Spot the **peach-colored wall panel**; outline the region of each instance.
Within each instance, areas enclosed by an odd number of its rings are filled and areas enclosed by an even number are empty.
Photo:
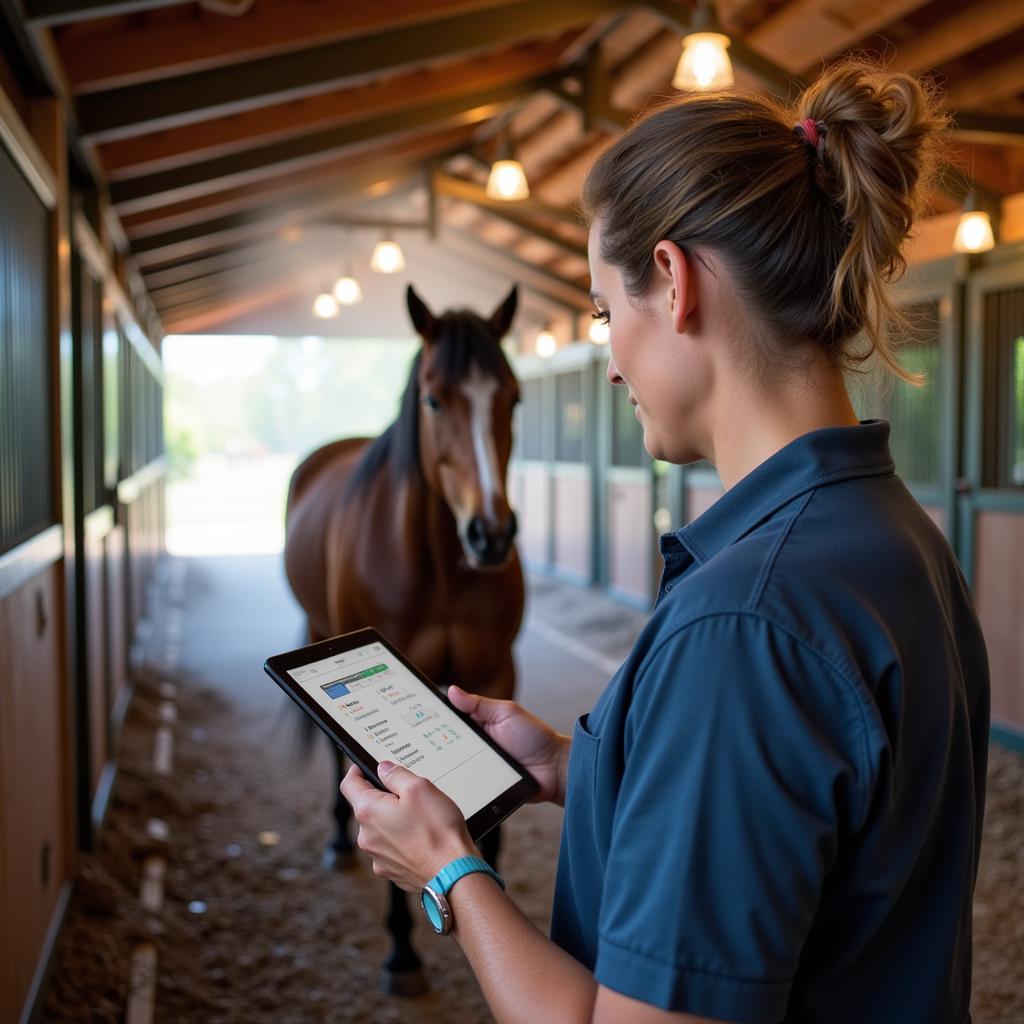
[[[589,476],[561,476],[556,473],[554,484],[555,490],[555,564],[561,569],[589,581],[591,577],[591,482]]]
[[[976,520],[975,571],[975,597],[988,648],[992,686],[992,720],[1024,731],[1024,677],[1020,671],[1024,661],[1024,515],[980,510]]]
[[[705,511],[713,505],[724,492],[721,487],[690,487],[688,491],[688,513],[690,522],[696,519]]]
[[[620,591],[644,599],[650,598],[652,588],[652,548],[651,505],[652,498],[650,481],[614,482],[608,485],[608,561],[610,585]]]
[[[933,505],[922,505],[923,509],[944,534],[946,533],[946,520],[945,511],[942,507]]]
[[[522,493],[517,513],[519,521],[519,547],[522,557],[527,561],[539,565],[548,565],[548,539],[550,527],[549,496],[549,472],[546,467],[526,465],[520,469],[520,483]]]

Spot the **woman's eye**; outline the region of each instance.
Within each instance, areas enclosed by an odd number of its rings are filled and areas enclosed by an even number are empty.
[[[426,395],[423,399],[423,404],[435,414],[440,413],[441,409],[441,404],[433,395]]]
[[[593,319],[607,325],[610,321],[610,312],[607,310],[602,310],[591,314]]]

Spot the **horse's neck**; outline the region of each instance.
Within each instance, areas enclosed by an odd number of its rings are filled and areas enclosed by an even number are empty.
[[[394,525],[398,551],[437,585],[454,582],[460,574],[463,557],[454,518],[445,501],[420,478],[410,478],[401,483],[394,494]]]

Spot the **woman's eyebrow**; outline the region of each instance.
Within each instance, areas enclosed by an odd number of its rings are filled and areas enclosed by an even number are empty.
[[[603,298],[603,294],[595,290],[591,290],[589,293],[589,299],[596,304],[598,299]]]

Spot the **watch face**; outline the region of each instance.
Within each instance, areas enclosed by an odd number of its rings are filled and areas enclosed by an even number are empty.
[[[421,904],[429,922],[438,935],[447,936],[452,931],[452,914],[448,903],[444,895],[428,885],[421,890]]]

